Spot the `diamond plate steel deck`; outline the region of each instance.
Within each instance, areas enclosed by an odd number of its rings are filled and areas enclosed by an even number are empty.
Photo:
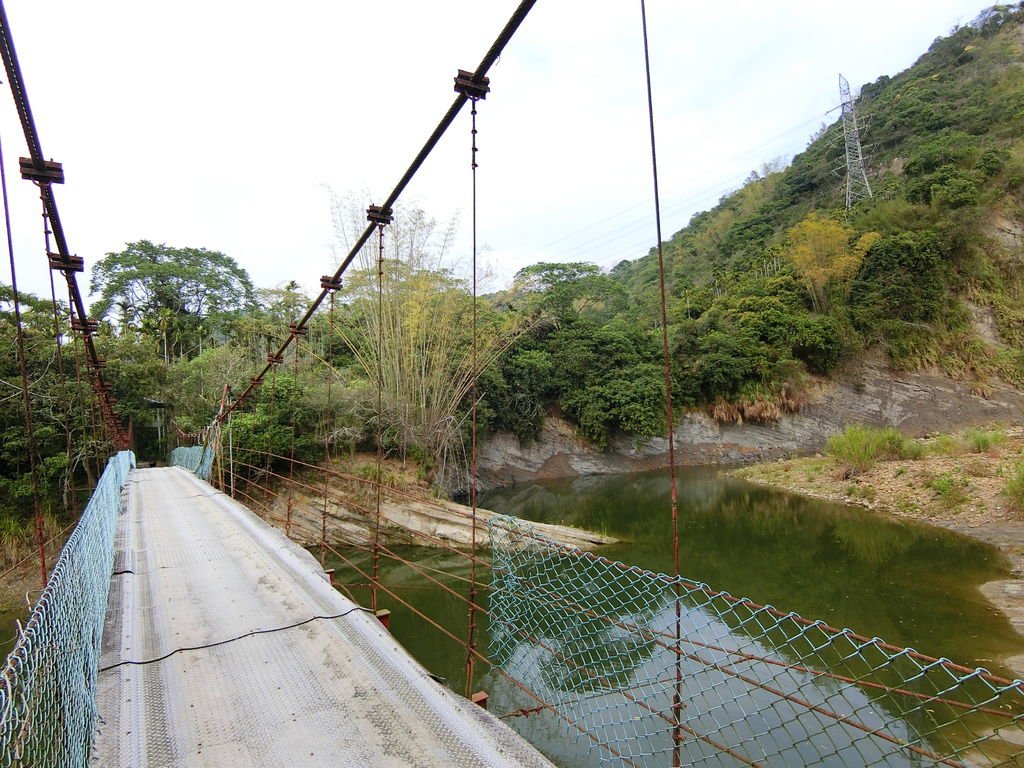
[[[116,559],[103,642],[98,690],[99,725],[91,765],[167,768],[204,766],[547,766],[551,764],[497,719],[436,683],[374,619],[332,588],[313,557],[234,501],[180,468],[134,470],[129,477],[127,510],[119,522]],[[295,625],[315,616],[346,616]]]

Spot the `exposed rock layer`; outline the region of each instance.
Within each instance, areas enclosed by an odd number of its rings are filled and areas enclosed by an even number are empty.
[[[837,380],[822,382],[800,413],[783,415],[777,423],[719,423],[703,412],[687,413],[675,428],[677,462],[688,465],[749,463],[814,452],[823,448],[828,437],[839,432],[849,423],[893,426],[912,436],[998,422],[1008,424],[1021,421],[1024,393],[998,382],[989,384],[986,398],[974,393],[969,385],[953,380],[938,371],[893,372],[877,357],[867,359],[858,369]],[[668,440],[662,437],[641,440],[619,435],[606,450],[597,449],[576,435],[573,426],[560,418],[548,417],[537,440],[523,444],[513,434],[497,434],[482,442],[477,465],[484,487],[495,487],[528,480],[591,474],[626,472],[667,466]]]

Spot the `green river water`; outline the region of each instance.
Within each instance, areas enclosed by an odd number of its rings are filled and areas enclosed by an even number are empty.
[[[858,508],[807,499],[729,478],[712,469],[683,469],[678,479],[682,575],[715,588],[892,643],[1012,678],[1002,659],[1024,652],[1024,640],[978,590],[980,584],[1007,576],[1006,563],[994,547],[941,529],[892,519]],[[535,521],[566,524],[619,537],[622,543],[600,549],[606,557],[662,573],[672,571],[669,492],[666,472],[581,478],[523,484],[481,495],[481,507]],[[465,653],[456,643],[384,594],[380,604],[392,610],[392,630],[397,639],[430,670],[461,694],[464,685]],[[436,587],[430,587],[412,568],[381,559],[382,582],[461,639],[466,636],[466,605]],[[510,722],[561,765],[587,765],[595,758],[557,723],[537,718],[519,719]],[[438,551],[404,547],[399,554],[426,567],[450,574],[444,581],[464,593],[468,568],[463,558]],[[479,666],[476,687],[491,691],[491,710],[499,714],[523,705],[500,677]],[[343,583],[366,582],[338,562],[331,562]],[[368,605],[369,597],[366,587],[354,587],[354,597]],[[486,619],[481,619],[480,648],[487,653]],[[368,556],[358,556],[368,571]],[[485,581],[490,574],[483,568],[479,577]]]

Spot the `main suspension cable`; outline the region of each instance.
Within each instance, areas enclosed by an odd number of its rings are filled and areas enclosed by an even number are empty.
[[[48,255],[52,267],[63,272],[68,284],[71,302],[79,317],[79,325],[71,330],[81,333],[92,375],[90,379],[106,429],[119,448],[127,448],[131,437],[119,424],[109,386],[103,380],[100,371],[104,364],[98,355],[93,337],[98,323],[88,319],[82,294],[74,274],[83,269],[82,260],[70,253],[52,189],[52,183],[63,183],[63,171],[60,164],[45,159],[29,102],[4,5],[0,0],[0,56],[3,60],[11,93],[18,113],[29,152],[28,164],[22,166],[22,177],[38,182],[42,200],[57,248],[57,253]]]

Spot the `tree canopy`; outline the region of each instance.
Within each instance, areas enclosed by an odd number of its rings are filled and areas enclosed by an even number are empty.
[[[822,311],[830,307],[826,287],[830,281],[844,281],[856,274],[865,254],[881,236],[875,232],[869,232],[862,235],[851,245],[855,232],[852,228],[837,221],[812,212],[788,232],[789,245],[788,254],[804,280],[815,310]]]
[[[570,262],[558,263],[540,262],[523,268],[516,273],[510,298],[518,296],[527,298],[527,305],[552,315],[561,323],[593,309],[608,306],[619,308],[625,305],[625,293],[621,286],[600,270],[596,265],[584,262]]]
[[[215,322],[227,314],[252,305],[255,291],[248,273],[226,254],[201,248],[179,248],[143,240],[127,244],[123,251],[108,254],[94,266],[89,290],[100,297],[91,309],[98,319],[116,315],[120,326],[150,333],[161,341],[165,359],[200,351],[203,340],[215,329],[206,322],[209,318]]]

